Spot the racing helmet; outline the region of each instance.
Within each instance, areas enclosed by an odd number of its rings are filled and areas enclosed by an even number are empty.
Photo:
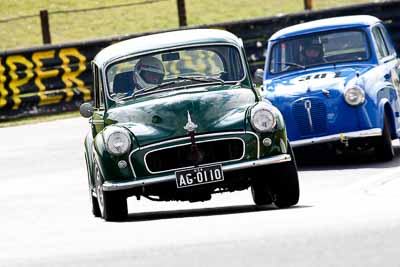
[[[158,84],[159,84],[163,81],[165,71],[162,62],[158,59],[154,57],[149,56],[147,57],[142,57],[139,61],[135,66],[134,71],[134,78],[136,85],[140,88],[144,88]]]
[[[317,61],[321,61],[323,57],[323,47],[319,40],[317,39],[308,39],[304,44],[304,46],[302,51],[304,58],[305,56],[306,61],[312,61],[310,62]]]

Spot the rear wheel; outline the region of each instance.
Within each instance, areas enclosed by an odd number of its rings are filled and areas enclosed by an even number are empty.
[[[127,202],[126,197],[122,196],[116,192],[108,192],[103,190],[103,179],[99,170],[97,166],[95,166],[96,182],[96,189],[98,205],[100,210],[101,216],[104,220],[109,221],[121,221],[126,219],[128,214]]]
[[[385,114],[384,119],[384,125],[383,129],[382,136],[380,136],[376,143],[375,148],[377,159],[380,161],[389,161],[393,159],[394,155],[394,150],[392,144],[389,122]]]
[[[279,208],[285,208],[289,207],[298,203],[300,193],[298,176],[297,167],[293,151],[289,143],[288,144],[288,154],[290,154],[292,160],[272,167],[272,171],[271,178],[269,181],[270,186],[272,195],[274,200],[274,204]]]

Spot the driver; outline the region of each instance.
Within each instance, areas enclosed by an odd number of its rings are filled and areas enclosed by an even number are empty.
[[[136,85],[136,88],[141,89],[148,88],[160,84],[163,80],[165,72],[164,67],[161,61],[154,57],[148,56],[140,59],[138,63],[135,65],[133,78]]]
[[[304,65],[312,65],[319,64],[324,62],[323,55],[323,49],[322,44],[320,44],[318,40],[313,40],[310,42],[305,43],[302,52],[304,59]]]

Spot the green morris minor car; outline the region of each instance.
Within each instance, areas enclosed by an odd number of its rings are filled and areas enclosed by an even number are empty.
[[[205,201],[211,199],[212,194],[246,189],[250,187],[254,201],[257,205],[274,204],[279,208],[295,205],[299,198],[299,185],[296,164],[286,133],[285,125],[281,113],[266,100],[262,99],[252,83],[242,41],[232,34],[221,30],[196,29],[171,32],[145,36],[124,41],[105,48],[93,59],[94,91],[94,104],[86,103],[81,105],[81,115],[90,119],[91,130],[85,140],[85,155],[93,214],[110,221],[124,220],[128,215],[127,198],[131,196],[142,197],[158,201]]]

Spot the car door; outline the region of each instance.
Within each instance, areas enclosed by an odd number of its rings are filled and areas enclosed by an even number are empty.
[[[389,53],[389,60],[388,60],[392,83],[399,93],[400,91],[400,77],[399,79],[400,71],[400,59],[399,59],[389,34],[386,29],[383,25],[380,25],[379,30],[380,28],[383,37],[384,43],[385,43]]]
[[[105,104],[103,88],[100,75],[99,68],[94,64],[92,65],[93,73],[94,95],[94,112],[92,118],[92,131],[93,139],[104,127],[104,122]]]
[[[392,108],[394,115],[395,120],[395,124],[396,129],[399,129],[400,121],[400,102],[399,98],[400,90],[398,83],[398,74],[396,71],[396,65],[398,64],[398,60],[396,56],[396,53],[383,25],[381,24],[377,24],[372,28],[372,32],[374,40],[376,46],[376,50],[379,63],[379,69],[378,74],[381,76],[379,84],[382,84],[378,92],[378,103],[383,96],[388,99]]]

